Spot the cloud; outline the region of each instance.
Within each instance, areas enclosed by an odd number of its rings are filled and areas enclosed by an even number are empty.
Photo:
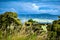
[[[21,3],[24,5],[20,5],[21,9],[19,9],[27,12],[37,12],[38,8],[39,10],[39,5],[38,7],[35,3]]]
[[[7,9],[7,11],[15,12],[17,11],[13,8],[8,9],[10,10]]]
[[[48,9],[50,10],[40,10],[40,13],[51,13],[49,14],[54,13],[58,12],[58,10],[56,10],[50,9],[52,10]]]
[[[9,12],[15,12],[17,11],[13,8],[0,8],[0,13]]]
[[[55,20],[47,19],[40,19],[36,18],[32,20],[39,22],[40,23],[51,23]]]
[[[31,12],[34,13],[32,12],[39,13],[50,13],[50,14],[54,13],[58,13],[60,9],[59,6],[60,5],[47,5],[45,4],[41,5],[43,4],[38,5],[35,3],[25,3],[22,7],[23,11],[31,13]]]
[[[34,10],[38,10],[39,8],[40,7],[35,4],[32,4],[32,6]]]
[[[60,13],[60,11],[59,13],[60,9],[60,5],[58,1],[55,5],[55,2],[51,3],[51,2],[44,3],[46,2],[42,3],[44,2],[33,3],[35,2],[2,2],[1,1],[0,6],[1,4],[0,9],[1,7],[0,12],[7,11],[17,12],[18,14],[21,13],[26,13],[24,14],[31,13],[35,14],[42,13],[46,13],[55,14],[53,13],[58,14]],[[57,6],[57,4],[58,4],[58,5]]]

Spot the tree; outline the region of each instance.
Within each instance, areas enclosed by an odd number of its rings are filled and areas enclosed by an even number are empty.
[[[34,22],[39,23],[33,20],[34,19],[29,19],[28,22],[29,22],[36,23]]]
[[[11,12],[5,12],[5,13],[0,15],[0,29],[4,31],[6,30],[7,32],[10,28],[8,30],[8,26],[9,28],[12,23],[14,25],[11,27],[14,27],[18,28],[18,26],[21,26],[21,23],[17,16],[17,13]]]
[[[60,18],[60,16],[57,17]]]
[[[33,22],[33,20],[31,19],[29,19],[28,22]]]
[[[17,18],[17,13],[13,12],[5,12],[4,14],[5,16],[9,16],[12,17]]]
[[[58,16],[58,17],[60,21],[60,16]]]

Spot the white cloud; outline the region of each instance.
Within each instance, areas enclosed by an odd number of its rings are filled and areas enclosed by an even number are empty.
[[[0,8],[0,13],[9,12],[15,12],[17,11],[13,8]]]
[[[17,11],[13,8],[8,9],[7,11],[15,12]]]
[[[4,8],[0,9],[1,10],[5,11],[9,11],[18,12],[19,13],[20,12],[24,13],[22,12],[31,13],[51,13],[51,14],[55,13],[59,13],[60,9],[60,5],[56,5],[58,4],[57,2],[55,6],[54,2],[52,3],[48,3],[50,2],[46,3],[41,2],[40,4],[40,2],[38,3],[26,2],[5,2],[5,5],[2,3],[1,2],[1,7],[3,7],[4,5]],[[44,7],[48,8],[48,10],[46,9],[38,9]],[[5,7],[6,7],[7,8],[5,8]],[[11,7],[12,7],[12,8],[11,9]]]
[[[39,10],[41,14],[42,13],[54,13],[59,11],[57,10],[50,9],[48,10]]]
[[[49,4],[45,4],[39,3],[41,4],[37,3],[33,3],[27,2],[29,3],[22,3],[22,6],[20,3],[21,9],[20,10],[24,12],[28,12],[31,13],[29,12],[34,13],[32,12],[39,13],[52,13],[50,14],[54,13],[58,13],[60,9],[59,7],[60,7],[59,5],[53,5],[51,4],[47,5]],[[49,8],[47,9],[38,9],[41,8],[44,7]]]
[[[32,8],[35,10],[39,10],[39,6],[35,5],[37,4],[32,4]]]
[[[37,18],[32,20],[42,23],[51,23],[55,20],[47,19],[37,19]]]

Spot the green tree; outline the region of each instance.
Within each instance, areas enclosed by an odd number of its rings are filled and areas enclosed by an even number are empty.
[[[6,12],[3,14],[7,17],[12,17],[17,18],[17,13],[13,12]]]
[[[33,19],[29,19],[28,22],[37,23],[39,23],[33,20]]]
[[[58,16],[58,17],[60,21],[60,16]]]
[[[56,20],[53,21],[52,26],[50,26],[50,29],[52,29],[51,31],[49,31],[50,33],[48,33],[48,35],[49,37],[48,37],[50,40],[59,40],[59,37],[60,37],[60,19]],[[60,16],[59,17],[60,18]],[[51,28],[51,27],[53,27]],[[49,35],[50,35],[50,36]]]
[[[11,26],[15,28],[14,29],[13,31],[19,29],[21,26],[21,21],[18,19],[17,14],[18,13],[12,12],[5,12],[4,14],[0,14],[0,29],[4,34],[7,33],[6,35],[9,34],[11,29],[10,28],[11,24],[13,24],[13,26]],[[9,30],[8,28],[9,26]],[[7,32],[4,32],[5,31]],[[13,33],[13,32],[12,31],[12,33]]]

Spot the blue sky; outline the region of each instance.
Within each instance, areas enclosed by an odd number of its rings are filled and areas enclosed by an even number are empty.
[[[0,13],[3,13],[7,11],[15,12],[19,14],[41,14],[45,13],[49,14],[60,15],[60,0],[0,0]]]

